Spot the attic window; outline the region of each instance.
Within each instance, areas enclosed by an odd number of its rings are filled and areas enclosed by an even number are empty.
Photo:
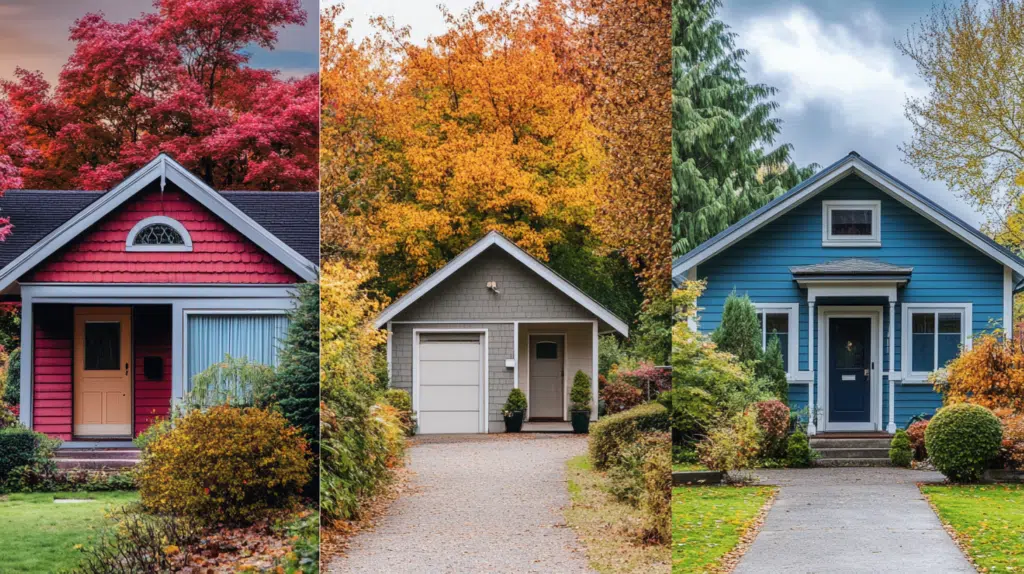
[[[874,200],[837,200],[822,202],[823,210],[822,246],[827,247],[881,247],[880,232],[880,201]]]
[[[192,252],[192,242],[189,233],[179,221],[163,216],[155,216],[144,219],[136,224],[129,233],[126,242],[126,251],[171,252]]]

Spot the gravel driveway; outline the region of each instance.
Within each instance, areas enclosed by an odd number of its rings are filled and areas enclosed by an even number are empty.
[[[400,496],[372,530],[356,535],[346,555],[329,564],[328,573],[382,573],[545,572],[576,573],[592,572],[572,530],[565,525],[561,509],[569,503],[565,475],[565,461],[586,451],[586,438],[570,435],[519,435],[500,434],[415,438],[409,452],[409,464],[413,473],[409,491]]]
[[[734,574],[789,573],[867,573],[882,572],[956,574],[976,572],[950,538],[916,486],[917,482],[940,482],[944,479],[940,473],[890,468],[818,468],[803,470],[756,471],[761,482],[781,486],[780,491],[762,529],[736,569]]]

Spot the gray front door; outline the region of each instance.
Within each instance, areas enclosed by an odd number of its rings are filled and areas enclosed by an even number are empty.
[[[564,419],[564,335],[530,336],[529,395],[529,410],[531,419],[551,418],[560,420]]]

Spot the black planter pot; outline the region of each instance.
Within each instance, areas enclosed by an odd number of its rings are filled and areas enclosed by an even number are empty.
[[[571,422],[574,433],[579,434],[587,434],[589,430],[590,417],[591,413],[589,410],[583,411],[577,411],[575,410],[571,412]]]
[[[521,431],[524,418],[524,411],[514,411],[509,415],[505,415],[504,418],[505,428],[506,432],[510,432],[517,433]]]

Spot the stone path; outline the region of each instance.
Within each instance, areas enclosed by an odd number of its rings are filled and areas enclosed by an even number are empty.
[[[781,489],[760,532],[736,569],[735,574],[753,574],[786,572],[795,574],[885,572],[947,574],[976,572],[951,539],[915,484],[919,482],[942,482],[942,474],[890,468],[818,468],[805,470],[756,471],[761,483],[779,485]]]
[[[586,451],[586,437],[570,435],[514,435],[504,434],[415,438],[410,450],[411,492],[401,494],[373,530],[358,534],[346,554],[329,565],[328,573],[400,573],[529,572],[590,573],[585,555],[572,530],[565,525],[562,510],[569,502],[565,474],[565,461]]]

